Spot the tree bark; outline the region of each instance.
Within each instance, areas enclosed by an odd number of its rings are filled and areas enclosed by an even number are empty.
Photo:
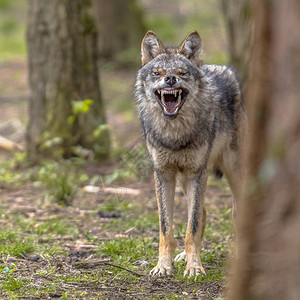
[[[231,290],[228,299],[237,300],[271,300],[275,299],[294,300],[299,299],[300,291],[300,175],[300,162],[299,158],[300,140],[300,55],[300,41],[299,37],[300,19],[300,3],[296,1],[286,1],[276,0],[266,1],[256,0],[253,9],[253,16],[255,24],[254,47],[251,63],[249,86],[246,97],[249,114],[249,140],[245,149],[246,163],[248,167],[248,176],[246,180],[246,191],[238,225],[240,232],[238,243],[240,251],[235,266],[235,274],[232,279]]]
[[[228,38],[229,63],[231,65],[236,69],[242,84],[243,91],[245,91],[247,87],[248,71],[250,58],[251,48],[253,44],[253,30],[254,26],[252,18],[252,11],[251,6],[249,0],[222,0],[222,8],[226,26],[227,34]]]
[[[145,33],[145,28],[142,11],[137,0],[109,0],[111,1],[103,0],[93,0],[96,13],[99,31],[100,48],[101,58],[128,66],[132,63],[134,67],[140,62],[140,43]]]
[[[104,126],[99,127],[106,122],[103,104],[100,92],[97,63],[98,56],[97,45],[97,31],[91,11],[91,0],[29,0],[29,18],[27,32],[29,79],[32,94],[29,104],[29,121],[27,133],[27,149],[28,157],[32,160],[37,160],[41,157],[51,155],[62,154],[66,157],[72,155],[73,147],[77,145],[92,150],[98,158],[107,158],[109,151],[109,135]],[[75,115],[72,106],[72,101],[84,100],[88,98],[93,99],[93,104],[89,110]]]

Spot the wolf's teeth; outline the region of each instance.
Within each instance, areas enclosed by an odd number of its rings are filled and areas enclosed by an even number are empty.
[[[161,94],[161,101],[165,106],[166,104],[164,100],[164,91],[162,91]]]
[[[177,97],[177,90],[175,90],[174,93],[175,97]]]
[[[177,104],[178,102],[177,107],[180,105],[181,101],[181,94],[179,94],[178,97]]]
[[[180,96],[182,92],[182,90],[181,89],[178,90],[179,94]]]

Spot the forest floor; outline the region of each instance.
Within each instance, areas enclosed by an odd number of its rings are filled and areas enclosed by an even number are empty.
[[[201,257],[206,273],[195,278],[184,278],[183,273],[185,265],[184,261],[176,262],[174,275],[161,278],[151,278],[148,272],[154,267],[158,257],[158,219],[153,180],[141,140],[138,117],[135,111],[132,92],[135,72],[107,71],[101,74],[101,87],[107,106],[108,121],[112,132],[113,152],[111,160],[101,163],[78,161],[45,162],[38,166],[28,166],[24,154],[1,153],[0,170],[0,299],[47,299],[51,298],[72,299],[78,298],[103,299],[223,299],[226,288],[225,278],[228,271],[228,261],[231,256],[233,235],[234,230],[231,218],[231,194],[225,179],[218,180],[210,175],[206,196],[207,221]],[[1,63],[0,68],[6,72],[0,72],[0,107],[1,113],[0,134],[20,143],[24,143],[24,126],[27,120],[26,102],[29,96],[29,90],[27,85],[26,64],[21,61],[13,63]],[[177,190],[175,198],[174,232],[177,243],[176,254],[183,250],[186,227],[187,208],[181,193]]]

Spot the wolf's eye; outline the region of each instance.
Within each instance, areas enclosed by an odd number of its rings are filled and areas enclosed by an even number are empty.
[[[183,77],[187,75],[187,72],[182,72],[178,75],[182,77]]]
[[[155,76],[159,76],[161,74],[158,72],[153,72],[151,73]]]

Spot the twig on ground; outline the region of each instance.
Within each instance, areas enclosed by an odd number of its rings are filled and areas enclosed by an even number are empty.
[[[103,264],[111,266],[122,269],[133,274],[134,275],[141,277],[145,276],[143,275],[145,274],[141,274],[133,271],[124,267],[110,263],[108,263],[108,262]]]
[[[121,269],[131,273],[136,276],[142,277],[145,275],[133,271],[122,266],[111,263],[107,260],[95,260],[97,261],[92,261],[86,262],[80,261],[75,263],[75,267],[78,268],[92,268],[96,267],[100,265],[106,265]]]

